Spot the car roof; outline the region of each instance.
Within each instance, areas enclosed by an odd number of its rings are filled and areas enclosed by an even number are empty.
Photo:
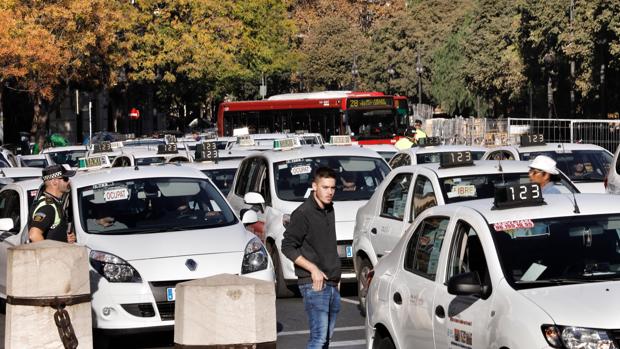
[[[162,164],[164,165],[148,166],[132,167],[122,167],[102,169],[90,172],[83,172],[71,179],[72,187],[81,187],[90,185],[97,183],[113,182],[119,180],[125,180],[135,178],[177,177],[186,178],[206,178],[204,174],[200,171],[175,164]]]
[[[55,147],[43,149],[41,153],[50,153],[66,151],[87,150],[87,146],[85,145],[75,145],[71,146],[65,146]]]
[[[233,159],[229,160],[221,159],[216,163],[211,161],[201,162],[196,161],[191,163],[182,163],[180,165],[195,168],[200,170],[221,169],[229,169],[238,168],[242,160],[243,159]]]
[[[416,168],[427,168],[436,173],[439,178],[458,176],[462,176],[493,173],[528,173],[530,161],[502,161],[500,162],[496,160],[479,160],[474,162],[474,166],[462,166],[446,168],[440,168],[440,163],[428,163],[416,165],[411,165],[398,167],[396,170],[414,172]],[[501,164],[502,171],[498,170]]]
[[[1,172],[0,178],[11,178],[32,177],[41,177],[43,168],[29,167],[14,167],[12,168],[0,168],[0,174]]]
[[[575,208],[572,194],[548,194],[543,196],[544,200],[546,204],[538,206],[528,206],[505,209],[493,209],[493,203],[494,199],[483,199],[467,201],[441,206],[432,207],[432,214],[438,215],[451,213],[455,209],[462,206],[475,210],[483,216],[489,224],[519,220],[552,218],[555,217],[582,216],[606,214],[620,214],[620,198],[615,195],[603,194],[574,194],[580,213],[575,213]]]
[[[279,162],[294,159],[320,157],[335,156],[355,156],[368,157],[382,159],[382,157],[376,152],[370,149],[363,148],[352,146],[303,146],[298,148],[294,148],[290,150],[268,150],[261,152],[256,152],[247,156],[262,156],[271,162]]]
[[[42,183],[42,179],[40,178],[35,178],[37,179],[32,179],[10,183],[4,186],[1,190],[9,189],[17,187],[27,191],[30,190],[39,189]]]
[[[547,151],[553,151],[562,152],[565,150],[602,150],[607,151],[606,149],[594,144],[570,143],[547,143],[546,145],[530,146],[525,147],[517,146],[500,147],[488,150],[512,148],[516,149],[520,153],[536,152]]]
[[[415,146],[410,148],[404,149],[399,151],[399,153],[420,154],[429,153],[448,152],[469,151],[476,151],[485,152],[489,150],[484,147],[477,146],[457,145],[440,145],[438,146],[421,146],[423,147]]]

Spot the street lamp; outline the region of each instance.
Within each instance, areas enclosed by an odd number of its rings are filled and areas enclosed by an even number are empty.
[[[556,58],[554,52],[549,52],[543,57],[543,61],[546,69],[548,79],[547,80],[547,94],[548,114],[548,118],[552,118],[554,113],[554,98],[553,94],[554,90],[553,85],[553,79],[556,77],[557,73],[555,70]]]
[[[353,80],[353,90],[354,92],[357,88],[357,76],[359,75],[359,71],[357,66],[356,61],[357,56],[354,56],[351,71],[352,76]]]
[[[417,108],[420,108],[422,103],[422,87],[421,80],[422,74],[424,71],[424,69],[422,65],[421,60],[419,49],[417,49],[417,54],[416,71],[418,75],[418,101],[419,107]],[[418,112],[419,114],[419,109]]]
[[[396,71],[394,70],[392,65],[390,65],[387,70],[387,72],[389,75],[390,76],[388,82],[388,94],[391,94],[391,83],[395,75]]]

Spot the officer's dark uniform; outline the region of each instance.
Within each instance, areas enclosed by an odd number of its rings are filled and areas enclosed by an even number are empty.
[[[49,193],[45,192],[33,204],[29,217],[29,228],[35,227],[43,231],[43,237],[47,240],[54,240],[64,242],[68,242],[67,237],[68,222],[63,209],[61,199]],[[43,179],[47,180],[60,177],[70,177],[74,175],[76,171],[69,171],[60,165],[47,166],[43,171]]]

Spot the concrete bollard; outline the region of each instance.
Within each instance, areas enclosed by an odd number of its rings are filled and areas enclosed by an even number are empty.
[[[63,345],[56,322],[66,323],[66,317],[68,313],[79,349],[93,347],[88,259],[86,247],[47,240],[40,242],[9,248],[7,263],[7,304],[5,324],[5,349],[42,348],[63,348],[72,347],[73,338],[63,325],[62,333],[67,337]],[[55,309],[52,304],[64,303],[66,313]]]
[[[277,336],[276,329],[276,313],[274,284],[270,282],[229,274],[221,274],[210,277],[181,283],[176,285],[175,326],[174,336],[175,348],[220,348],[224,349],[275,348]]]

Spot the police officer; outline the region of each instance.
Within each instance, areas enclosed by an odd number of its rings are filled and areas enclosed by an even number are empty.
[[[45,168],[42,172],[42,178],[44,182],[44,193],[40,195],[38,200],[34,202],[29,221],[29,238],[31,242],[41,241],[47,239],[72,243],[76,241],[75,234],[68,232],[68,223],[62,205],[62,195],[70,190],[69,178],[75,175],[75,171],[66,170],[62,165],[52,165]]]

